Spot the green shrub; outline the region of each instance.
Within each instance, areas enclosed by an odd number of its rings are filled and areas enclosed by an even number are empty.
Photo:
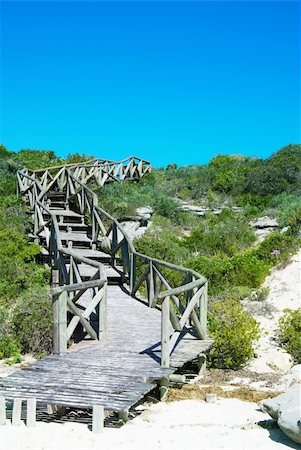
[[[12,321],[14,334],[21,345],[23,352],[29,352],[34,354],[38,353],[51,351],[52,347],[52,322],[51,303],[48,288],[36,287],[24,292],[24,294],[17,299],[12,314]]]
[[[5,364],[9,365],[13,365],[19,363],[23,362],[22,361],[22,357],[21,354],[18,354],[9,358],[4,361],[5,363]]]
[[[278,343],[292,356],[295,363],[300,365],[301,361],[301,308],[297,309],[298,310],[285,309],[284,314],[279,320],[276,334]]]
[[[210,257],[206,256],[201,256],[186,260],[185,266],[194,270],[204,276],[208,279],[210,293],[214,295],[225,289],[229,284],[229,276],[233,269],[233,265],[230,258],[222,256],[214,256]]]
[[[232,300],[228,300],[224,302],[215,303],[210,310],[208,318],[209,332],[214,341],[210,349],[208,357],[208,362],[211,367],[236,370],[245,365],[254,355],[253,347],[260,337],[259,325],[254,318],[250,317],[243,309],[239,302]]]
[[[278,212],[277,214],[280,226],[284,227],[285,226],[291,226],[300,225],[301,221],[301,200],[300,191],[295,193],[283,193],[275,197],[271,203],[272,206],[276,208]]]
[[[240,286],[252,288],[257,288],[263,282],[269,271],[269,267],[265,262],[261,261],[254,255],[253,251],[248,250],[244,252],[239,253],[230,258],[223,256],[211,256],[213,257],[203,256],[189,259],[186,263],[186,266],[198,272],[203,275],[208,279],[210,292],[215,295],[226,289],[230,289],[234,286]]]
[[[229,280],[232,284],[237,285],[250,286],[248,287],[256,288],[260,286],[268,274],[269,272],[269,265],[264,261],[259,259],[253,250],[246,250],[245,252],[239,253],[235,255],[230,259],[233,265],[233,270],[229,277]]]
[[[163,260],[170,263],[181,265],[188,258],[188,252],[186,248],[180,246],[178,242],[174,237],[173,233],[168,232],[164,232],[158,236],[154,234],[148,233],[135,241],[135,247],[138,252],[157,259]],[[172,286],[176,286],[182,283],[183,273],[179,271],[166,269],[162,267],[160,269],[168,281]],[[137,277],[141,275],[145,268],[145,260],[138,258],[137,261]]]
[[[204,255],[216,255],[222,253],[226,255],[231,256],[249,246],[255,241],[254,231],[253,230],[246,221],[244,217],[236,214],[230,210],[224,209],[220,215],[210,217],[206,220],[201,221],[198,227],[193,230],[189,236],[183,239],[182,243],[192,252],[198,252]]]
[[[277,231],[271,234],[253,251],[256,257],[270,266],[274,266],[280,262],[288,260],[290,256],[297,252],[301,241],[292,234],[286,233],[281,234],[281,233]]]
[[[0,359],[14,357],[19,356],[21,350],[20,346],[11,336],[7,335],[8,336],[1,336],[0,339]]]

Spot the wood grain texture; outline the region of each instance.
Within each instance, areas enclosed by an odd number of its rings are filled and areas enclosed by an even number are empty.
[[[36,362],[28,369],[17,370],[15,373],[0,381],[0,394],[8,399],[19,398],[35,398],[39,402],[79,407],[87,407],[91,408],[96,404],[103,405],[107,410],[116,411],[127,410],[155,387],[154,383],[147,382],[148,379],[159,380],[163,377],[167,377],[186,362],[193,358],[210,346],[210,341],[200,341],[190,334],[189,330],[176,347],[170,358],[171,367],[166,369],[160,366],[161,314],[159,310],[147,307],[142,303],[133,298],[120,286],[108,286],[107,325],[107,333],[106,340],[90,344],[87,348],[70,352],[65,356],[50,355],[41,360]]]

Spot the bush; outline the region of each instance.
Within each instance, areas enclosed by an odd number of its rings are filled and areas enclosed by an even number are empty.
[[[182,242],[190,251],[208,255],[216,255],[220,253],[231,256],[249,246],[255,241],[254,231],[253,230],[246,221],[245,218],[234,213],[230,210],[225,209],[219,216],[213,216],[201,222],[199,226],[192,231],[190,236],[186,237]]]
[[[239,302],[232,300],[227,301],[214,304],[211,309],[208,318],[209,331],[210,335],[214,340],[213,344],[210,349],[208,357],[208,364],[212,367],[226,369],[232,369],[236,370],[246,364],[248,360],[254,356],[253,346],[258,340],[260,336],[259,325],[256,320],[248,315],[241,306]]]
[[[185,261],[188,256],[187,248],[181,247],[171,232],[165,232],[158,236],[148,233],[139,239],[135,240],[135,247],[138,252],[157,259],[163,260],[170,263],[181,265]],[[182,283],[183,274],[182,272],[161,267],[160,270],[172,286],[176,286]],[[145,268],[145,260],[138,258],[137,261],[137,277],[139,277]]]
[[[281,234],[281,233],[277,231],[271,234],[253,251],[256,257],[270,266],[274,266],[281,262],[284,262],[288,260],[290,256],[297,252],[300,245],[301,241],[292,234],[286,233]]]
[[[271,206],[276,207],[279,213],[277,214],[280,226],[284,227],[285,226],[293,226],[300,225],[301,221],[301,193],[298,192],[293,194],[293,193],[289,194],[285,193],[279,195],[275,197],[271,203]]]
[[[301,361],[301,308],[296,310],[286,309],[284,311],[284,315],[279,319],[278,326],[276,333],[278,342],[287,352],[291,354],[295,363],[300,365]]]
[[[3,336],[1,337],[0,338],[0,359],[5,358],[15,357],[19,357],[21,349],[19,344],[10,336]]]
[[[230,258],[223,256],[211,256],[213,257],[203,256],[189,259],[186,263],[186,266],[196,271],[206,277],[209,281],[209,288],[211,293],[215,295],[227,289],[233,288],[233,286],[241,286],[251,288],[258,288],[269,272],[269,266],[254,255],[254,251],[247,250],[247,251],[237,254]]]
[[[232,284],[237,285],[241,285],[250,287],[255,288],[260,287],[269,272],[269,265],[264,261],[259,259],[255,252],[252,250],[246,250],[245,252],[239,253],[232,257],[231,261],[233,265],[233,270],[229,277]]]
[[[29,352],[34,354],[38,354],[42,352],[49,352],[52,348],[52,324],[51,301],[50,301],[48,288],[44,287],[36,287],[27,291],[16,300],[12,314],[13,331],[17,341],[20,342],[23,352]]]

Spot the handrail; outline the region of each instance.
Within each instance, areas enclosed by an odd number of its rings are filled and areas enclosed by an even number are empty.
[[[98,162],[103,166],[115,164],[121,164],[129,160],[135,159],[141,161],[146,164],[150,164],[150,162],[144,159],[134,156],[130,156],[118,161],[114,160],[110,160],[98,158],[94,158],[90,160],[81,162],[79,163],[74,163],[66,164],[55,166],[51,166],[40,169],[32,170],[31,172],[35,173],[39,173],[44,171],[46,170],[59,169],[64,167],[67,168],[71,167],[92,166],[96,165],[92,163]],[[29,170],[31,169],[26,169]]]
[[[96,243],[100,233],[103,238],[108,238],[108,233],[101,219],[102,215],[111,222],[110,235],[111,233],[110,252],[114,259],[116,251],[121,249],[121,254],[125,269],[129,276],[130,293],[134,296],[143,282],[147,283],[148,304],[153,307],[158,305],[158,300],[162,300],[161,310],[162,324],[161,353],[161,366],[168,367],[170,363],[170,356],[176,344],[179,334],[191,319],[199,339],[207,339],[207,279],[193,270],[172,264],[165,261],[153,258],[136,251],[134,244],[116,218],[98,206],[98,199],[95,193],[67,170],[68,183],[67,192],[67,200],[77,199],[80,210],[83,214],[88,209],[95,229],[95,223],[99,221],[93,236]],[[163,268],[180,272],[185,275],[186,282],[174,288],[170,286],[159,268]],[[148,267],[142,275],[136,281],[136,263],[138,257],[148,262]],[[170,306],[170,301],[182,316],[181,320]],[[178,295],[186,295],[186,306],[184,306]],[[174,330],[170,336],[169,326],[171,322]],[[199,310],[199,317],[195,311],[195,305]],[[160,292],[162,285],[166,290]],[[122,236],[118,240],[118,231]],[[160,281],[156,285],[156,278]]]
[[[92,221],[92,240],[94,248],[100,245],[111,254],[111,265],[116,268],[116,259],[119,254],[121,258],[124,271],[128,276],[130,293],[135,296],[140,287],[145,283],[148,302],[148,306],[161,308],[161,364],[164,368],[169,366],[170,356],[183,329],[192,323],[199,339],[207,339],[207,295],[208,283],[206,278],[193,270],[151,257],[136,251],[134,244],[120,222],[109,213],[99,206],[97,195],[85,183],[92,178],[101,186],[112,178],[116,181],[133,177],[141,177],[150,170],[150,162],[132,156],[118,162],[96,159],[81,163],[47,168],[34,171],[29,175],[29,171],[25,168],[17,173],[20,192],[27,192],[30,198],[30,203],[35,209],[35,230],[37,234],[47,228],[40,211],[43,208],[51,218],[52,241],[48,235],[49,240],[55,247],[53,252],[58,254],[57,259],[64,255],[70,257],[74,261],[83,262],[98,269],[100,286],[107,284],[104,268],[102,264],[80,256],[70,248],[66,249],[62,246],[59,228],[56,218],[43,202],[47,199],[47,193],[51,188],[66,191],[66,201],[70,204],[75,202],[81,214],[89,214]],[[63,295],[66,290],[70,294],[76,290],[75,285],[85,290],[84,282],[77,280],[65,288],[57,287],[52,291]],[[68,307],[76,315],[92,336],[92,331],[70,299],[68,299]],[[173,283],[167,280],[171,273],[184,276],[184,280]],[[137,273],[139,266],[136,262],[140,259],[145,270],[142,274]],[[65,263],[61,261],[65,279],[68,275]],[[51,169],[59,169],[56,173],[50,174]],[[90,279],[89,286],[94,285],[94,280]],[[78,299],[78,292],[74,298]],[[128,162],[126,166],[121,165]]]
[[[202,284],[206,283],[207,279],[195,271],[191,269],[180,266],[161,260],[154,258],[136,251],[134,244],[130,238],[127,233],[117,219],[115,218],[109,213],[97,205],[94,207],[98,210],[109,219],[116,224],[118,229],[124,236],[127,240],[130,248],[135,255],[142,258],[164,266],[170,269],[172,269],[187,273],[188,273],[199,279]],[[96,194],[92,190],[76,179],[73,175],[69,173],[69,177],[71,178],[96,200],[96,204],[98,199]],[[76,193],[69,197],[70,200],[77,195]],[[199,284],[196,284],[192,286],[189,285],[188,288],[196,287]]]
[[[22,175],[33,183],[24,190],[29,192],[29,188],[33,191],[30,199],[31,205],[34,210],[34,227],[36,235],[45,229],[47,244],[52,262],[52,275],[54,284],[51,290],[53,303],[54,341],[53,345],[55,353],[64,354],[67,352],[67,342],[72,335],[79,322],[92,339],[99,339],[101,332],[105,337],[106,329],[106,293],[107,279],[104,267],[102,263],[84,257],[78,254],[71,249],[63,247],[56,215],[39,200],[37,190],[35,189],[37,182],[35,178],[23,173]],[[78,263],[83,263],[93,267],[97,270],[93,276],[87,281],[82,281],[77,266]],[[99,333],[98,335],[87,320],[98,304],[101,316],[99,319]],[[75,304],[87,290],[91,291],[91,299],[92,309],[89,305],[84,312],[80,309]],[[67,307],[75,315],[67,327]],[[51,218],[44,222],[43,217],[42,210]],[[69,271],[67,268],[66,257],[70,258]],[[75,283],[74,276],[77,278]]]

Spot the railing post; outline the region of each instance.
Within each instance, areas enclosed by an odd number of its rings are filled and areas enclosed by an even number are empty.
[[[204,286],[204,289],[202,295],[200,296],[199,303],[199,320],[201,325],[202,333],[205,340],[207,337],[207,316],[208,296],[208,282],[206,282]]]
[[[155,294],[155,275],[152,261],[150,261],[149,264],[150,271],[149,272],[149,280],[148,299],[148,305],[149,307],[153,307],[154,300]]]
[[[130,271],[129,275],[130,281],[130,291],[132,294],[135,285],[136,279],[136,256],[132,251],[130,254]]]
[[[52,295],[52,311],[53,333],[53,350],[54,354],[58,354],[59,352],[59,338],[58,323],[59,319],[58,318],[59,314],[58,309],[58,296],[56,295]],[[53,268],[52,273],[52,288],[59,286],[59,270]]]
[[[99,323],[99,329],[98,338],[100,339],[101,337],[104,338],[106,337],[107,327],[107,282],[106,282],[101,289],[103,290],[103,295],[101,299],[99,304],[98,311],[99,319],[98,317]]]
[[[84,187],[82,187],[81,194],[81,214],[84,214],[85,208],[85,198]]]
[[[163,301],[161,307],[161,367],[168,368],[170,365],[170,351],[169,344],[170,314],[170,299],[168,295]]]
[[[112,261],[112,265],[114,268],[116,264],[115,260],[115,256],[116,252],[115,250],[118,244],[118,238],[117,227],[115,222],[112,222],[112,232],[111,249]]]
[[[124,239],[121,245],[122,257],[122,261],[123,265],[124,273],[128,275],[130,271],[130,260],[129,253],[128,242]]]
[[[58,300],[58,339],[59,337],[58,353],[59,355],[63,355],[67,353],[67,300],[68,292],[64,291],[59,295]]]

